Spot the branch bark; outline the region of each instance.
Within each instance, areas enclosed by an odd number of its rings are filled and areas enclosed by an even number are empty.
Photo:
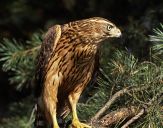
[[[96,122],[105,112],[105,111],[109,109],[110,107],[116,100],[117,99],[121,96],[127,93],[129,93],[133,91],[138,91],[143,90],[148,88],[149,87],[137,88],[131,88],[127,87],[129,88],[125,88],[115,93],[108,101],[109,102],[105,102],[107,103],[96,113],[94,117],[91,118],[91,122]]]
[[[129,106],[131,107],[124,108],[120,108],[119,110],[111,112],[100,119],[99,123],[101,124],[99,125],[105,126],[109,126],[113,124],[117,124],[116,123],[121,121],[122,120],[127,118],[132,117],[138,113],[139,108],[135,106]]]
[[[137,120],[144,114],[147,112],[148,113],[150,107],[153,103],[156,100],[160,101],[160,99],[162,99],[163,95],[162,97],[162,92],[163,91],[159,92],[147,103],[146,104],[143,108],[139,108],[136,106],[132,106],[125,108],[121,108],[118,110],[111,112],[108,114],[102,117],[101,119],[92,121],[91,119],[91,125],[95,127],[93,128],[107,128],[107,127],[117,123],[121,121],[126,119],[127,118],[132,118],[128,120],[121,128],[128,128],[130,124],[131,124]],[[138,91],[142,90],[142,88],[135,88],[136,89],[126,90],[123,92],[129,92],[135,90],[133,91]],[[120,92],[122,93],[117,93],[123,95],[122,91],[123,93],[122,89]],[[119,96],[117,95],[113,95],[114,97]],[[143,90],[144,89],[146,88],[143,88]],[[116,92],[115,94],[117,94]]]
[[[102,114],[107,110],[116,99],[128,91],[128,89],[126,88],[124,89],[123,89],[115,93],[111,98],[112,99],[108,99],[110,100],[99,110],[91,120],[91,121],[95,121],[99,119]]]

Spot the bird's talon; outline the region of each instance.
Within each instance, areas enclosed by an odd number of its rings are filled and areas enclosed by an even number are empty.
[[[82,123],[78,120],[74,120],[72,123],[72,128],[92,128],[92,127],[86,124]]]

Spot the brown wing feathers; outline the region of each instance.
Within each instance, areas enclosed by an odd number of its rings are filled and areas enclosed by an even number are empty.
[[[48,62],[55,53],[55,51],[54,53],[55,47],[61,35],[61,30],[60,25],[56,25],[52,27],[51,27],[46,34],[44,38],[43,42],[41,46],[40,52],[37,58],[36,67],[36,73],[35,77],[36,79],[35,96],[38,97],[41,95],[42,89],[43,80],[45,75],[47,71],[46,72],[46,67],[48,63]]]

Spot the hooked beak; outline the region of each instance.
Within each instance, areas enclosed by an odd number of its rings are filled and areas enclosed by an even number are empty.
[[[109,33],[111,34],[107,37],[118,37],[116,38],[121,37],[122,34],[119,28],[115,28]]]
[[[122,35],[122,34],[119,28],[118,30],[117,28],[117,32],[115,33],[117,33],[115,37],[121,37]]]

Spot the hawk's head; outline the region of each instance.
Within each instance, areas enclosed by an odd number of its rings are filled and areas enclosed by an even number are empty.
[[[95,18],[91,18],[78,21],[72,22],[71,21],[71,25],[74,29],[79,35],[81,37],[85,37],[82,39],[89,39],[96,43],[100,42],[110,37],[119,37],[121,36],[121,32],[119,28],[114,25],[113,23],[106,19],[98,17],[93,17]]]

